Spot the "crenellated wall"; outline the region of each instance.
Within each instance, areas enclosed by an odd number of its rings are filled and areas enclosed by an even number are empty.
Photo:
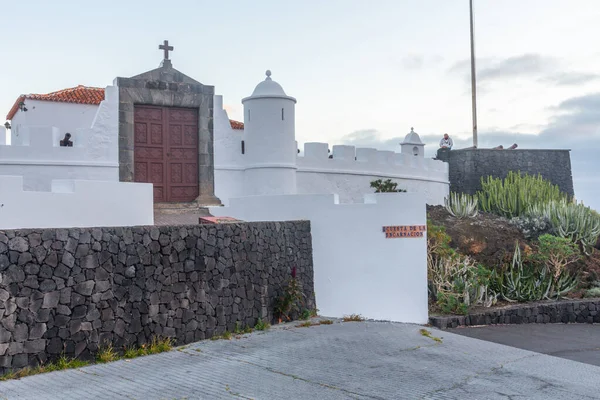
[[[11,129],[11,145],[0,145],[0,175],[23,176],[25,190],[50,191],[53,179],[80,179],[118,182],[118,117],[115,105],[119,103],[116,88],[108,86],[105,91],[105,99],[97,108],[91,127],[70,131],[74,147],[60,147],[59,143],[66,133],[54,126],[16,125]]]
[[[377,179],[392,179],[399,187],[410,192],[423,193],[428,204],[435,205],[443,204],[444,198],[448,193],[449,188],[448,173],[448,164],[441,161],[389,151],[381,151],[371,148],[359,148],[343,145],[334,145],[330,154],[328,143],[304,143],[303,155],[298,155],[296,162],[297,167],[296,176],[298,194],[338,194],[341,203],[361,203],[365,194],[373,193],[370,182]],[[222,128],[215,139],[215,192],[225,205],[229,204],[229,199],[247,195],[244,191],[244,158],[241,152],[242,131],[237,131],[225,126],[221,121],[229,121],[226,113],[223,109],[221,113],[215,113],[215,126]]]
[[[331,159],[328,150],[330,146],[326,143],[305,143],[303,155],[297,158],[297,188],[299,194],[338,193],[341,203],[356,203],[361,202],[364,195],[373,191],[370,187],[370,182],[376,179],[391,179],[398,184],[398,188],[404,189],[410,192],[423,193],[428,204],[436,205],[443,204],[444,197],[448,195],[448,163],[416,156],[388,151],[381,151],[371,148],[355,148],[354,146],[336,145],[332,146]]]

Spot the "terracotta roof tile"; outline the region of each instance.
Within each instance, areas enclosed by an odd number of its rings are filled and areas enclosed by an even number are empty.
[[[45,94],[34,94],[22,95],[17,99],[7,115],[6,119],[11,120],[19,109],[19,103],[26,99],[48,101],[72,103],[98,105],[104,100],[105,94],[105,88],[89,87],[79,85],[79,86]],[[244,123],[234,120],[230,120],[231,128],[237,130],[244,130]]]
[[[83,104],[99,105],[101,101],[103,101],[105,96],[105,92],[104,88],[88,87],[81,85],[79,86],[45,94],[33,94],[21,95],[16,101],[6,117],[7,120],[11,120],[19,109],[19,103],[27,99],[45,101],[61,102]]]
[[[230,122],[232,129],[237,130],[243,130],[244,128],[244,123],[242,122],[237,121],[233,120],[230,120]]]

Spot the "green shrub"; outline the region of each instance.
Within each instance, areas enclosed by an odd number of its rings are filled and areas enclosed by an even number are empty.
[[[406,192],[406,190],[397,188],[398,184],[391,181],[391,179],[384,180],[380,179],[370,182],[370,187],[374,189],[376,193],[380,193],[401,192]]]
[[[516,173],[511,171],[505,179],[494,178],[490,176],[486,179],[482,178],[481,181],[482,190],[477,193],[479,204],[481,210],[511,219],[526,214],[532,207],[554,201],[568,201],[568,196],[560,191],[559,187],[542,178],[541,175],[533,176],[526,174]]]
[[[600,298],[600,287],[594,287],[589,289],[588,289],[585,294],[585,297],[590,298]]]
[[[453,192],[448,197],[444,199],[445,205],[446,210],[453,216],[460,219],[463,218],[472,218],[478,215],[478,200],[476,197],[463,193],[461,194]]]
[[[545,234],[538,238],[539,251],[533,258],[543,263],[546,268],[551,272],[555,279],[561,276],[569,264],[573,264],[581,259],[581,255],[579,249],[576,244],[572,243],[569,239]]]
[[[583,205],[565,201],[554,201],[543,204],[538,204],[531,207],[528,213],[535,217],[544,217],[548,219],[552,225],[556,235],[562,237],[567,238],[574,243],[580,245],[585,254],[590,255],[600,235],[600,218],[595,211]]]
[[[467,305],[459,299],[457,295],[440,292],[438,296],[436,304],[437,304],[443,314],[461,314],[466,315],[469,309]]]

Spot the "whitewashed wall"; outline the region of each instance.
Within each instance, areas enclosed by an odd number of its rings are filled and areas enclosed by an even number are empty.
[[[5,145],[7,142],[7,131],[4,126],[0,126],[0,145]]]
[[[211,208],[211,214],[218,216],[229,216],[248,221],[278,221],[307,219],[311,221],[316,301],[322,315],[336,317],[357,313],[369,318],[421,324],[428,322],[427,294],[426,237],[387,239],[382,231],[383,226],[410,225],[426,225],[426,209],[423,195],[413,193],[373,194],[365,196],[365,204],[340,204],[336,195],[301,195],[259,196],[231,199],[229,207]]]
[[[356,148],[352,146],[332,146],[332,159],[328,158],[328,143],[306,143],[304,147],[303,156],[297,158],[298,169],[297,174],[297,188],[299,194],[338,193],[341,203],[353,203],[362,201],[363,195],[374,192],[369,183],[377,179],[391,179],[398,184],[398,189],[424,194],[427,204],[442,205],[449,191],[448,164],[441,161],[388,151],[379,151],[369,148]]]
[[[110,181],[118,181],[118,89],[114,87],[107,87],[105,100],[98,106],[94,106],[95,114],[86,128],[76,128],[70,130],[75,147],[60,147],[59,142],[66,132],[55,126],[21,126],[18,135],[11,128],[12,140],[11,145],[0,145],[0,175],[23,176],[26,190],[50,191],[52,179],[84,179]]]
[[[229,117],[223,106],[222,96],[214,95],[214,110],[213,119],[214,133],[215,195],[221,200],[223,204],[228,204],[228,199],[234,197],[238,197],[243,195],[243,185],[244,163],[243,156],[241,152],[241,144],[244,131],[232,129]]]
[[[69,132],[74,135],[75,131],[80,128],[90,128],[99,107],[98,105],[91,105],[71,103],[44,101],[25,99],[26,112],[18,111],[11,121],[11,138],[13,144],[20,144],[21,131],[28,126],[50,126],[58,128],[63,134]]]
[[[0,229],[48,228],[93,227],[153,225],[153,193],[151,184],[110,182],[82,180],[53,180],[50,192],[23,191],[23,178],[19,176],[0,176]]]

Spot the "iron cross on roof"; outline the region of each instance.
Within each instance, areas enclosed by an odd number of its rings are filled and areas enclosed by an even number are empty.
[[[169,51],[173,51],[174,49],[174,47],[173,46],[169,46],[168,41],[169,40],[164,40],[163,45],[159,45],[159,49],[164,51],[164,60],[169,60]]]

